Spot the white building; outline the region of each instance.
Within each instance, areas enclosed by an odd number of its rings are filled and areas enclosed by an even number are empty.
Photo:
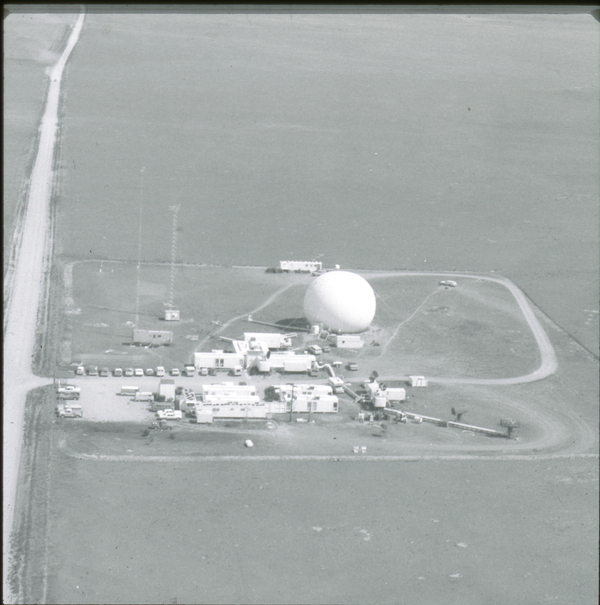
[[[226,353],[221,350],[213,350],[210,352],[195,352],[193,365],[198,369],[200,368],[219,369],[233,369],[244,366],[244,355],[239,353]]]
[[[274,388],[279,397],[279,402],[272,402],[271,407],[271,413],[282,413],[291,411],[298,412],[333,413],[337,413],[339,401],[337,396],[333,395],[332,387],[328,385],[316,385],[286,384]]]
[[[381,388],[381,385],[376,381],[366,381],[363,383],[368,397],[375,407],[386,407],[389,402],[400,402],[406,400],[406,390],[403,388],[398,388],[394,387],[390,388]]]
[[[295,354],[292,352],[282,352],[280,353],[272,353],[263,359],[257,360],[260,371],[280,370],[284,372],[294,372],[296,373],[309,372],[316,367],[316,356],[308,354]]]
[[[280,261],[279,266],[280,271],[292,272],[290,271],[308,272],[313,273],[318,271],[322,271],[322,262],[318,261]]]
[[[255,385],[236,385],[231,382],[225,382],[218,384],[203,384],[201,394],[203,403],[219,405],[232,403],[245,405],[250,404],[259,403],[260,399],[257,394]]]
[[[237,403],[208,404],[202,402],[198,402],[195,407],[196,423],[212,423],[214,418],[231,418],[246,419],[265,418],[269,412],[268,404],[262,402],[249,404]]]
[[[158,394],[160,397],[164,397],[166,401],[174,401],[175,397],[175,383],[173,379],[165,378],[160,380],[159,385]]]
[[[132,342],[133,344],[157,346],[164,345],[170,345],[173,341],[173,331],[134,329]]]
[[[427,387],[428,385],[428,380],[423,376],[418,376],[414,375],[416,376],[409,376],[411,387]]]
[[[362,339],[359,334],[335,334],[330,336],[331,342],[338,348],[345,348],[356,349],[361,348],[365,345]]]
[[[244,333],[244,340],[246,343],[257,342],[264,343],[270,349],[279,349],[292,347],[292,337],[296,336],[296,334],[265,333]]]

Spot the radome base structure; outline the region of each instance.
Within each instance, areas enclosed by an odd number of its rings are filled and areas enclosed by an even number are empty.
[[[376,307],[376,299],[373,289],[365,279],[357,274],[345,271],[331,271],[316,278],[307,289],[304,299],[304,312],[306,317],[311,324],[322,324],[328,330],[339,333],[356,333],[366,330],[370,325],[375,315]]]

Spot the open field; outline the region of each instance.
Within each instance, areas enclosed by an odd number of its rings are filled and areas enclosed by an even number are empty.
[[[243,338],[243,331],[269,331],[265,327],[247,322],[248,315],[271,323],[301,318],[304,293],[312,277],[305,275],[267,274],[260,268],[177,267],[177,306],[181,312],[181,322],[165,322],[162,318],[168,294],[169,266],[143,265],[140,275],[139,327],[174,331],[174,345],[150,349],[130,346],[135,319],[136,289],[136,269],[133,263],[103,261],[68,264],[65,271],[66,297],[61,366],[79,363],[109,366],[180,367],[192,361],[193,351],[227,347],[218,337]],[[372,326],[363,336],[366,346],[359,351],[333,349],[323,360],[356,358],[363,366],[361,374],[377,369],[382,375],[399,377],[411,374],[425,374],[429,377],[442,376],[490,378],[503,378],[528,374],[540,365],[540,352],[522,312],[512,294],[503,285],[477,277],[461,278],[457,289],[439,286],[440,276],[378,274],[372,271],[369,278],[379,298],[377,314]],[[294,345],[301,348],[311,339],[300,332]]]
[[[407,462],[359,461],[158,462],[153,463],[80,461],[58,455],[54,459],[52,512],[54,523],[47,602],[76,603],[440,603],[497,603],[594,602],[597,565],[595,532],[598,491],[597,460]],[[152,450],[141,436],[131,437],[116,431],[110,437],[136,451]],[[206,443],[200,448],[242,450],[243,436],[229,434],[219,448]],[[91,432],[87,439],[105,435]]]
[[[500,416],[519,417],[518,441],[499,440],[424,424],[389,425],[386,438],[376,426],[349,421],[355,411],[346,398],[342,414],[309,424],[223,423],[210,428],[181,424],[177,430],[143,436],[149,412],[114,395],[123,379],[81,378],[84,420],[54,421],[54,393],[37,391],[28,399],[11,582],[21,602],[74,603],[474,603],[597,603],[598,503],[598,62],[597,21],[585,15],[511,15],[116,14],[90,14],[69,65],[62,104],[54,205],[57,235],[48,303],[34,359],[47,376],[77,360],[102,365],[181,365],[196,347],[218,344],[210,335],[236,336],[262,328],[243,322],[246,314],[275,320],[299,314],[306,276],[273,276],[232,265],[268,265],[284,258],[313,258],[365,270],[380,298],[370,346],[361,352],[357,382],[376,368],[389,374],[430,373],[440,378],[427,389],[410,391],[406,409],[448,419],[450,406],[467,404],[466,421],[496,428]],[[504,385],[444,382],[448,376],[492,380],[530,375],[540,364],[538,344],[509,292],[497,283],[462,280],[458,289],[437,289],[438,277],[378,277],[382,270],[465,271],[507,276],[531,297],[533,312],[550,339],[559,364],[544,380]],[[142,234],[141,323],[158,328],[167,297],[172,204],[180,203],[176,303],[183,310],[175,347],[151,351],[124,346],[135,315],[135,273],[139,228]],[[43,87],[39,59],[34,70],[11,75],[31,79],[21,90],[33,108]],[[24,159],[26,134],[9,134],[12,153]],[[12,191],[23,192],[20,172],[11,168]],[[366,445],[366,456],[351,454],[351,445]],[[252,451],[242,446],[248,436],[256,443]]]

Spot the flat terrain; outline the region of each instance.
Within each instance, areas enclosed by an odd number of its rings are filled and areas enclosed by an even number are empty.
[[[597,603],[598,249],[598,23],[587,15],[192,15],[90,14],[66,72],[53,201],[57,229],[46,321],[36,362],[45,375],[66,371],[72,361],[112,365],[114,359],[179,365],[196,347],[213,345],[212,335],[238,336],[250,327],[243,315],[253,311],[265,319],[295,317],[301,312],[302,279],[233,268],[242,265],[272,265],[285,258],[315,259],[359,270],[466,271],[507,276],[530,297],[532,308],[557,353],[558,369],[542,381],[505,385],[438,382],[411,395],[406,405],[412,411],[450,419],[449,408],[468,401],[466,421],[496,428],[500,416],[517,416],[523,424],[513,442],[421,424],[389,425],[384,438],[380,427],[349,421],[355,411],[345,398],[343,414],[304,425],[275,418],[273,425],[232,423],[206,428],[183,424],[173,431],[143,435],[150,414],[140,405],[109,421],[129,404],[115,395],[121,379],[80,379],[89,416],[77,421],[54,421],[52,390],[34,392],[27,403],[12,584],[21,602],[76,603],[503,603]],[[370,275],[380,305],[371,336],[380,343],[363,350],[357,381],[369,375],[372,361],[392,376],[411,372],[493,379],[528,375],[541,363],[530,331],[507,293],[488,282],[437,290],[437,279],[396,280]],[[176,301],[184,311],[173,356],[159,357],[124,346],[134,314],[138,233],[142,233],[141,321],[154,328],[167,300],[172,204],[180,204]],[[30,78],[20,90],[34,109],[45,86],[39,56],[31,74],[13,62],[12,82]],[[7,130],[11,153],[23,159],[36,135],[32,115],[22,131]],[[17,197],[27,189],[17,161],[7,173]],[[58,41],[61,35],[52,21],[44,39]],[[353,445],[367,446],[366,454],[352,454]],[[17,107],[13,85],[9,106]]]

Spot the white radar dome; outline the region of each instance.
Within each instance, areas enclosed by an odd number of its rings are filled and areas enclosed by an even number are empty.
[[[353,333],[362,331],[368,328],[374,317],[376,309],[376,301],[374,291],[368,282],[357,274],[345,271],[330,271],[316,278],[307,289],[304,299],[304,314],[311,324],[321,323],[329,330],[342,333]]]

